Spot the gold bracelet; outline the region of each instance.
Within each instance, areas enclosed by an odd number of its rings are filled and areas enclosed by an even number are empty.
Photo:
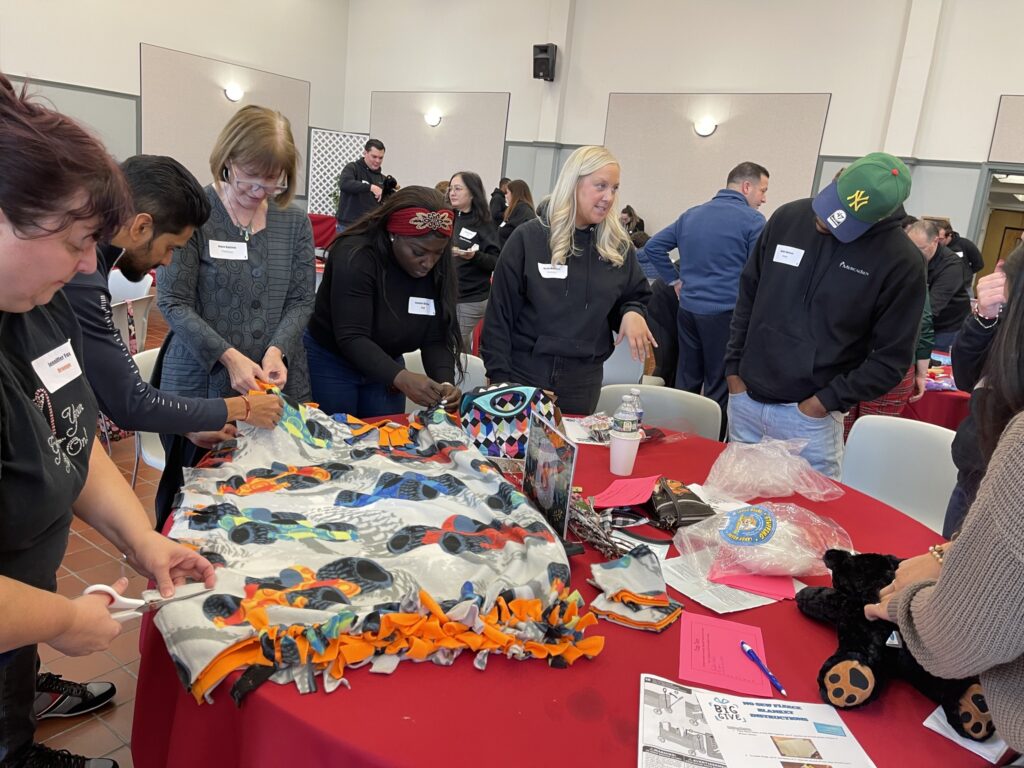
[[[937,545],[931,545],[928,550],[928,551],[936,560],[941,566],[943,562],[944,558],[944,554],[942,549]]]

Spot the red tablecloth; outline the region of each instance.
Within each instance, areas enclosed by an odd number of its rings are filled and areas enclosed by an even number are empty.
[[[347,673],[352,689],[301,696],[293,686],[263,685],[236,708],[228,692],[234,676],[213,692],[214,703],[197,706],[179,683],[161,637],[150,625],[145,627],[132,737],[133,762],[139,767],[198,768],[202,766],[462,766],[636,766],[640,673],[653,673],[675,680],[678,668],[679,626],[655,635],[602,622],[587,632],[606,636],[605,651],[592,661],[581,660],[566,670],[549,669],[543,662],[491,658],[485,672],[475,670],[467,654],[449,668],[404,662],[392,676],[377,676],[363,669]],[[987,763],[920,725],[936,704],[898,680],[874,703],[841,716],[879,768],[915,766],[983,766]],[[816,672],[837,645],[834,630],[803,617],[791,600],[733,615],[740,621],[762,626],[769,663],[795,701],[819,702]],[[921,553],[939,537],[912,519],[853,490],[827,504],[799,503],[831,516],[845,526],[858,549],[908,556]],[[677,435],[641,446],[635,472],[648,475],[660,473],[688,482],[703,481],[722,446],[700,438]],[[583,445],[576,480],[591,495],[609,484],[607,449]],[[596,594],[585,581],[598,555],[590,550],[572,561],[572,581],[588,601]],[[685,598],[688,611],[710,613]]]
[[[968,414],[969,408],[970,393],[957,390],[933,390],[925,393],[921,400],[915,403],[908,403],[901,414],[903,417],[934,424],[955,431]]]

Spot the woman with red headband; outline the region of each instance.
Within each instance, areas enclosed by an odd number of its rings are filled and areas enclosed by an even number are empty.
[[[332,244],[310,324],[304,337],[310,369],[313,398],[326,413],[345,413],[362,418],[403,412],[406,398],[426,407],[443,403],[456,408],[461,395],[454,383],[461,344],[456,312],[456,277],[450,255],[455,214],[437,191],[423,187],[407,187],[394,194],[381,206],[344,231]],[[420,349],[426,375],[406,370],[402,355]]]

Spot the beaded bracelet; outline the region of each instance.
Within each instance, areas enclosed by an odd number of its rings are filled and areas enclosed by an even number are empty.
[[[247,421],[251,414],[251,405],[249,400],[246,395],[239,395],[244,402],[246,407],[246,411],[244,415],[241,420],[243,421]]]
[[[928,550],[928,551],[937,561],[941,566],[944,558],[943,550],[937,545],[931,545]]]

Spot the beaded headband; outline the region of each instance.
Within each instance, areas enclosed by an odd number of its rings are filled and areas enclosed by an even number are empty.
[[[420,207],[407,207],[395,211],[388,217],[386,228],[390,234],[403,237],[418,237],[430,234],[438,234],[448,237],[452,236],[454,221],[454,212],[449,209],[442,209],[433,211]]]

